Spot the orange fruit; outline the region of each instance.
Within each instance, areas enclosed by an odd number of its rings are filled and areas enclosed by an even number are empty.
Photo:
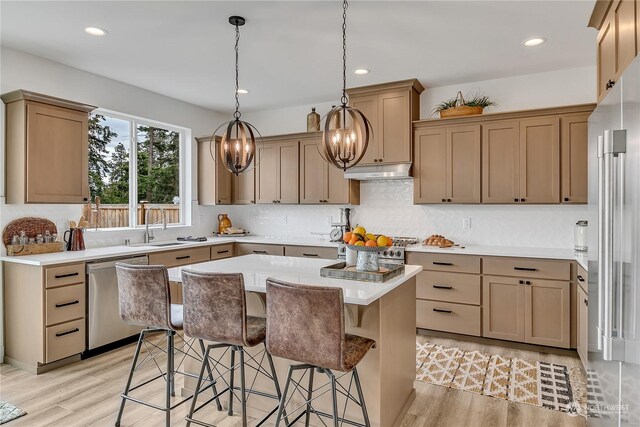
[[[362,241],[358,241],[354,244],[357,246],[363,246],[366,244]]]
[[[387,245],[385,246],[392,246],[393,244],[393,240],[392,238],[387,236]]]
[[[378,246],[375,240],[368,240],[365,244],[365,246],[370,247],[374,247]]]
[[[347,243],[353,238],[353,233],[351,232],[346,232],[343,237],[344,242],[348,242]]]
[[[358,238],[354,236],[348,243],[351,245],[355,245],[358,241],[359,242]]]

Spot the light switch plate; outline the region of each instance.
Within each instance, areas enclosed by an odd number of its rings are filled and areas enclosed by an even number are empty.
[[[462,223],[463,229],[470,229],[471,227],[471,218],[467,217],[464,217]]]

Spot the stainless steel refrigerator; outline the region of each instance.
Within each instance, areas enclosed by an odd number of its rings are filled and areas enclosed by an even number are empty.
[[[640,58],[636,58],[589,118],[589,217],[588,360],[587,367],[589,426],[640,426]]]

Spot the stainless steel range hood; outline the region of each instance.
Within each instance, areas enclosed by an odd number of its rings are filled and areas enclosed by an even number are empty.
[[[411,163],[405,163],[403,164],[373,165],[359,166],[352,167],[345,172],[344,176],[346,179],[361,180],[376,180],[399,179],[406,179],[411,178]]]

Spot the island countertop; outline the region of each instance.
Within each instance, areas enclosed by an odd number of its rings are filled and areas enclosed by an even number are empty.
[[[337,263],[333,260],[315,259],[251,254],[243,256],[177,267],[169,269],[169,280],[181,283],[181,269],[188,269],[200,272],[243,273],[246,291],[264,293],[266,289],[266,278],[272,278],[294,283],[343,288],[344,303],[362,305],[369,305],[418,274],[424,268],[414,265],[405,265],[404,273],[385,282],[380,283],[338,279],[320,276],[320,268]]]

